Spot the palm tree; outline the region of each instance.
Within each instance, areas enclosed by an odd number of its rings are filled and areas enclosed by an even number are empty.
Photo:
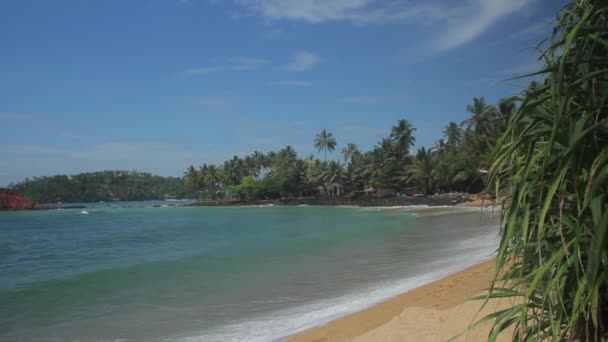
[[[524,95],[528,95],[540,89],[543,85],[542,83],[537,80],[532,80],[527,86],[524,90],[523,93]]]
[[[437,174],[436,168],[437,166],[436,159],[431,151],[428,151],[423,147],[418,150],[416,155],[413,159],[413,163],[407,167],[408,177],[408,181],[413,181],[417,186],[421,190],[426,194],[430,194],[434,188],[434,184]]]
[[[483,97],[474,99],[473,105],[468,105],[467,109],[472,115],[469,119],[464,120],[462,124],[467,126],[467,132],[473,132],[472,138],[477,146],[477,149],[480,154],[487,155],[492,148],[495,142],[495,136],[498,132],[495,119],[497,110],[494,106],[487,105]]]
[[[184,175],[185,181],[188,186],[192,188],[196,188],[198,187],[199,179],[199,173],[197,169],[192,165],[189,165]]]
[[[384,138],[378,143],[374,149],[366,154],[362,164],[363,173],[369,180],[373,179],[377,186],[389,186],[393,185],[398,169],[398,153],[395,141],[388,138]]]
[[[352,143],[348,143],[346,147],[342,150],[343,158],[344,156],[344,161],[346,162],[350,160],[352,164],[352,162],[356,155],[360,153],[356,144]]]
[[[311,185],[317,186],[319,180],[320,166],[321,162],[312,155],[311,155],[304,160],[305,178],[307,183]]]
[[[276,162],[277,156],[276,152],[272,151],[271,151],[267,153],[264,159],[265,165],[265,167],[269,169],[270,172],[273,168]]]
[[[325,168],[321,173],[320,177],[325,184],[325,188],[332,189],[337,186],[341,188],[348,178],[347,174],[343,167],[341,163],[336,161],[331,161]],[[337,195],[339,195],[339,189]]]
[[[451,146],[455,146],[459,145],[462,139],[462,135],[463,135],[462,129],[459,124],[453,121],[451,121],[445,128],[443,132],[445,138],[446,136],[447,140],[447,144]]]
[[[467,105],[467,111],[472,114],[472,117],[463,121],[463,124],[467,126],[467,129],[472,129],[475,131],[480,133],[485,136],[488,132],[487,126],[493,115],[495,111],[495,108],[486,104],[485,100],[482,96],[481,98],[473,98],[473,105]]]
[[[443,156],[447,150],[448,147],[444,139],[439,139],[437,141],[432,149],[437,153],[439,157]]]
[[[260,173],[260,169],[259,165],[257,161],[254,157],[253,155],[249,156],[246,156],[244,160],[244,167],[245,165],[247,175],[248,175],[254,178],[254,179],[258,177]]]
[[[325,161],[327,161],[327,151],[334,151],[337,143],[335,138],[334,138],[332,133],[328,132],[324,129],[316,136],[314,145],[318,152],[324,149],[325,155]]]
[[[383,159],[390,157],[394,155],[396,151],[395,141],[387,138],[383,138],[376,146],[375,150],[377,150],[382,153]]]
[[[499,101],[497,114],[500,121],[501,131],[496,134],[502,133],[502,130],[509,120],[515,111],[517,107],[515,101],[507,99]]]
[[[214,185],[218,185],[222,178],[220,172],[220,171],[217,166],[213,165],[207,165],[205,175],[204,174],[206,184]]]
[[[292,147],[288,145],[277,153],[277,164],[281,167],[292,167],[295,163],[297,159],[297,155],[296,151]]]
[[[392,131],[390,137],[396,142],[399,152],[401,152],[401,156],[404,157],[408,155],[410,147],[415,143],[415,138],[413,132],[417,129],[412,126],[410,122],[404,119],[398,121],[397,125],[392,127]]]
[[[243,162],[238,156],[234,156],[233,159],[224,162],[224,170],[225,183],[228,185],[238,185],[242,180],[246,174],[246,170]]]

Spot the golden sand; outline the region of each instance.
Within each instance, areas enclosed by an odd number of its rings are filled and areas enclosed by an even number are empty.
[[[356,313],[340,318],[322,326],[306,331],[287,340],[291,342],[326,342],[349,341],[365,342],[398,341],[445,341],[465,330],[472,323],[498,309],[509,307],[508,300],[491,301],[482,309],[483,301],[467,301],[472,297],[480,294],[490,285],[495,273],[495,261],[491,260],[474,266],[398,296]],[[487,324],[456,340],[458,341],[486,341],[491,325]],[[513,331],[508,331],[499,337],[498,341],[508,341]]]
[[[460,203],[455,206],[468,207],[480,207],[484,206],[485,207],[494,205],[494,201],[490,199],[479,199],[471,201]]]

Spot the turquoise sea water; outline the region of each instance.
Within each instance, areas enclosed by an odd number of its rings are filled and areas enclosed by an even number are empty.
[[[497,220],[475,210],[442,208],[438,209],[390,210],[320,207],[241,207],[119,208],[98,207],[87,209],[88,214],[75,210],[0,212],[0,341],[273,341],[420,285],[489,257],[496,248]]]

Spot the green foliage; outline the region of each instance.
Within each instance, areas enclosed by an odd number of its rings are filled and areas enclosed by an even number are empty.
[[[460,125],[455,122],[451,121],[445,128],[443,133],[447,140],[447,144],[453,147],[454,147],[458,146],[461,142],[463,133],[461,128]]]
[[[356,144],[348,143],[342,151],[344,163],[331,160],[321,161],[312,156],[302,160],[290,145],[280,150],[264,153],[257,151],[242,158],[235,156],[219,165],[206,164],[196,167],[191,165],[186,170],[183,179],[159,177],[144,173],[121,171],[109,171],[69,176],[64,175],[27,180],[15,186],[34,200],[42,202],[109,201],[114,199],[131,200],[163,199],[167,195],[173,197],[193,197],[203,200],[221,200],[229,198],[248,200],[306,196],[341,196],[369,189],[390,188],[398,190],[402,188],[416,186],[419,192],[480,190],[472,185],[479,184],[478,170],[487,166],[488,145],[496,139],[495,135],[485,136],[472,125],[464,131],[458,124],[451,122],[445,130],[447,141],[440,139],[431,150],[424,149],[425,159],[408,154],[415,140],[414,133],[416,129],[406,120],[401,120],[389,131],[390,135],[379,142],[371,151],[361,152]],[[330,132],[324,130],[317,135],[314,146],[319,151],[335,151],[336,141]],[[484,122],[484,130],[497,135],[503,128],[506,121],[496,115]],[[486,110],[497,113],[501,110],[484,105]]]
[[[174,177],[161,177],[146,173],[131,171],[101,171],[103,172],[85,173],[70,176],[61,175],[28,179],[14,186],[15,190],[19,191],[32,201],[41,203],[64,202],[84,202],[122,200],[147,200],[164,199],[168,196],[178,198],[187,198],[193,195],[187,188],[182,179]]]
[[[495,313],[484,320],[495,319],[490,339],[509,326],[515,326],[513,340],[592,341],[608,340],[608,205],[606,199],[608,192],[608,2],[597,0],[577,0],[566,6],[561,12],[548,48],[542,54],[547,64],[540,73],[546,77],[544,84],[536,84],[519,97],[511,101],[521,101],[521,106],[509,117],[507,127],[493,152],[490,185],[504,200],[503,212],[504,218],[502,238],[497,261],[499,271],[506,273],[502,279],[509,288],[495,288],[489,292],[490,297],[509,297],[518,299],[518,304],[500,313]]]
[[[230,195],[236,198],[247,200],[252,200],[258,197],[261,191],[262,187],[260,183],[255,180],[252,176],[246,176],[243,180],[239,185],[232,185],[228,187],[228,191]]]
[[[445,133],[447,140],[439,139],[432,149],[422,149],[413,157],[409,152],[415,141],[414,133],[416,129],[404,118],[391,128],[389,137],[382,139],[371,151],[361,152],[355,144],[349,143],[342,149],[343,163],[331,160],[320,161],[313,156],[301,160],[292,146],[288,146],[276,152],[261,153],[257,151],[242,158],[236,156],[219,166],[203,164],[200,168],[189,166],[185,175],[185,183],[203,199],[222,199],[226,196],[243,200],[272,199],[283,197],[314,196],[339,196],[369,189],[390,188],[399,189],[415,186],[419,192],[429,194],[435,191],[480,191],[479,169],[487,167],[489,148],[503,129],[506,121],[499,114],[493,114],[485,119],[483,132],[493,132],[491,136],[483,135],[477,125],[471,125],[465,130],[453,121],[446,128]],[[335,151],[336,141],[330,132],[323,130],[316,137],[314,147],[320,152]],[[514,106],[499,108],[486,105],[483,99],[475,99],[477,108],[492,113],[509,112]]]
[[[438,157],[430,151],[428,151],[424,148],[420,148],[415,157],[412,164],[407,167],[407,179],[414,182],[423,193],[432,193],[435,188],[435,182],[438,178]]]
[[[326,151],[325,152],[325,160],[327,160],[327,151],[329,150],[330,152],[334,150],[336,146],[336,139],[334,138],[332,133],[328,132],[324,129],[318,134],[317,135],[315,141],[315,147],[319,153],[322,150]]]
[[[360,157],[360,152],[357,145],[353,143],[348,143],[346,147],[342,150],[342,154],[345,162],[351,161],[351,162],[356,158]]]
[[[413,134],[416,129],[412,125],[409,121],[403,119],[398,121],[397,126],[393,126],[391,133],[391,137],[396,144],[396,150],[401,158],[406,158],[409,154],[410,147],[414,145],[416,139]]]

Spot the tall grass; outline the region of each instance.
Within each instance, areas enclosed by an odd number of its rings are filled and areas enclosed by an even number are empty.
[[[516,298],[511,307],[494,313],[477,323],[494,321],[488,340],[493,341],[499,333],[510,327],[514,328],[513,341],[599,341],[608,339],[608,206],[606,202],[608,187],[608,0],[575,0],[561,10],[552,35],[543,45],[544,69],[537,74],[546,77],[544,85],[513,100],[521,101],[520,107],[510,120],[491,157],[492,163],[488,187],[503,199],[502,237],[497,260],[497,273],[501,274],[489,292],[489,298]]]

